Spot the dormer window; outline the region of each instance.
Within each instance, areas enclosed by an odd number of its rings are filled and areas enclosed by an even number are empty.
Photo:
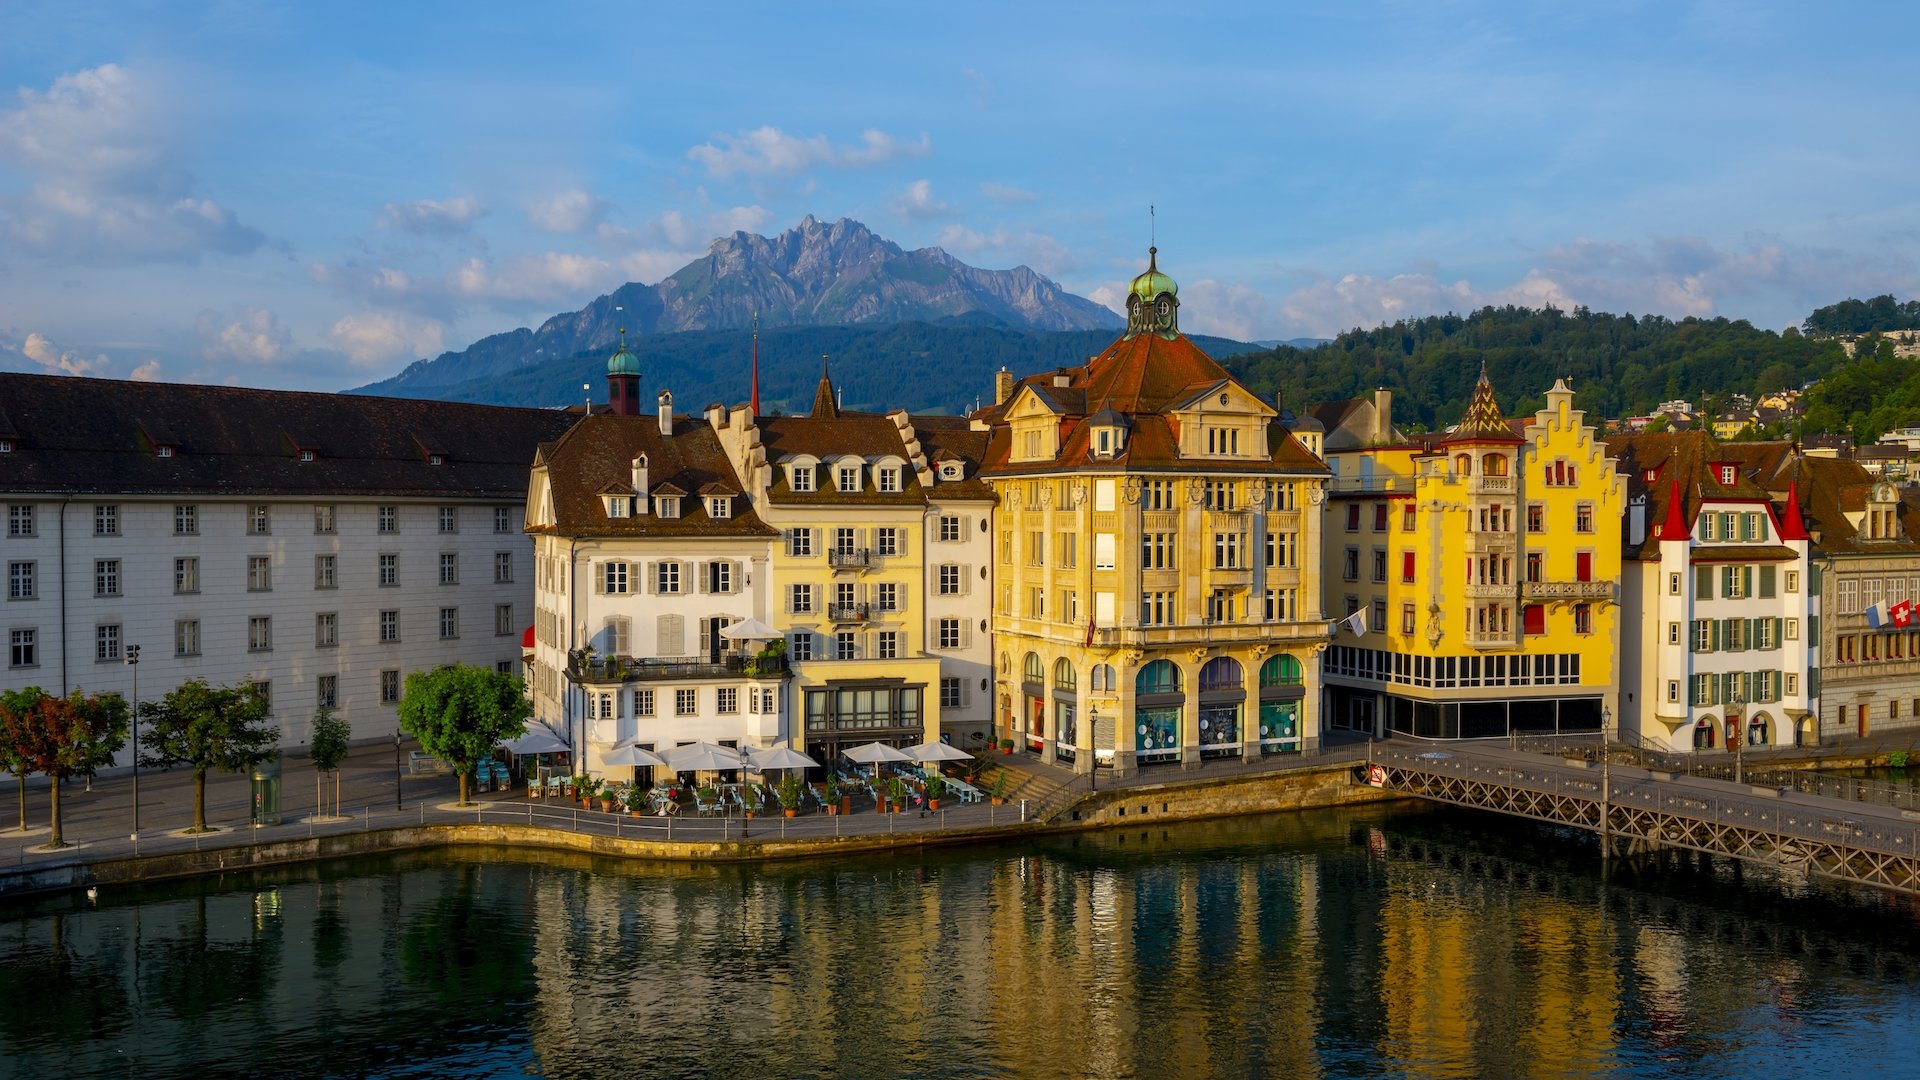
[[[1095,433],[1095,450],[1098,455],[1104,457],[1113,455],[1113,433],[1112,429],[1103,428]]]
[[[727,519],[731,518],[731,497],[723,496],[712,496],[707,499],[707,510],[710,518],[717,520]]]
[[[310,463],[316,460],[316,456],[315,451],[308,449],[301,449],[298,453],[298,460],[302,463]]]
[[[957,462],[950,461],[942,464],[940,472],[940,479],[950,481],[957,481],[963,479],[963,473],[962,466]]]
[[[11,439],[0,439],[0,453],[12,453],[15,449],[15,442]]]
[[[856,493],[861,490],[860,479],[861,468],[857,465],[841,465],[836,468],[837,491],[844,493]]]
[[[1718,465],[1719,481],[1722,486],[1731,487],[1737,483],[1737,466],[1729,464]]]
[[[442,466],[445,462],[445,458],[443,454],[429,454],[428,461],[429,466]]]
[[[655,498],[655,507],[657,515],[663,519],[677,519],[680,515],[680,500],[678,496],[661,495]]]
[[[175,452],[175,447],[165,444],[155,445],[155,456],[158,458],[170,458],[174,456]]]
[[[901,470],[897,467],[882,467],[876,471],[876,482],[878,491],[885,493],[898,493],[901,489]]]
[[[611,519],[623,519],[629,517],[631,504],[631,499],[624,496],[609,495],[603,497],[605,504],[607,516]]]
[[[813,467],[809,465],[796,465],[791,467],[789,479],[792,490],[797,493],[809,493],[815,491],[815,476]]]

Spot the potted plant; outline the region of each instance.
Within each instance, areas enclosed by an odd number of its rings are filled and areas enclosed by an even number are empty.
[[[942,774],[935,772],[926,779],[925,792],[929,810],[938,810],[940,799],[944,796],[946,789],[946,782]]]
[[[989,795],[993,805],[1001,805],[1004,801],[1010,781],[1010,773],[1003,768],[997,771],[989,790]]]
[[[902,778],[895,776],[888,783],[888,792],[893,812],[898,813],[905,811],[907,797],[907,786]]]
[[[638,784],[634,784],[627,789],[625,803],[631,817],[638,818],[642,816],[647,804],[647,791]]]
[[[603,812],[613,813],[621,794],[611,787],[604,787],[597,793]]]
[[[1009,755],[1013,752],[1014,740],[1010,738],[1001,738],[1000,744],[1003,754]]]
[[[598,778],[587,776],[583,776],[578,778],[575,790],[579,797],[583,808],[591,809],[593,801],[598,797],[603,782]]]
[[[759,807],[759,794],[756,788],[751,782],[741,784],[740,793],[745,818],[752,818]]]
[[[842,796],[836,779],[830,777],[824,784],[823,793],[823,798],[827,811],[830,816],[842,813],[841,800]]]
[[[795,817],[800,806],[803,788],[800,778],[790,770],[781,780],[778,790],[778,799],[786,817],[790,818]]]

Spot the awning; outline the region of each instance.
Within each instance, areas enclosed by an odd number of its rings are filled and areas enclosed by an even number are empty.
[[[530,651],[535,648],[536,639],[535,632],[535,626],[529,625],[524,631],[522,637],[522,646],[523,650]]]

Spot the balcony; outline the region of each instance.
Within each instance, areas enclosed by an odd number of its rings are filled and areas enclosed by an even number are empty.
[[[1470,490],[1477,493],[1493,493],[1504,494],[1514,492],[1514,477],[1510,475],[1504,476],[1483,476],[1474,477],[1470,482]]]
[[[867,604],[835,604],[827,606],[827,614],[830,622],[839,623],[860,623],[868,621],[871,616],[872,608]]]
[[[1477,649],[1513,649],[1518,647],[1517,635],[1512,631],[1500,632],[1483,632],[1471,629],[1466,632],[1465,640],[1468,646]]]
[[[1464,595],[1470,599],[1506,599],[1511,600],[1515,595],[1515,587],[1511,584],[1483,584],[1471,583],[1464,586]]]
[[[871,549],[849,549],[828,550],[828,565],[834,569],[868,569],[874,564]]]
[[[1093,633],[1093,645],[1106,648],[1138,647],[1152,648],[1207,644],[1220,645],[1263,643],[1282,644],[1308,644],[1328,641],[1328,623],[1322,620],[1271,623],[1257,622],[1214,623],[1096,628]],[[1063,635],[1070,638],[1084,634],[1084,630],[1075,633],[1072,628],[1062,627]]]
[[[1529,601],[1571,600],[1576,601],[1605,601],[1614,599],[1615,585],[1612,581],[1546,581],[1542,582],[1528,582],[1523,585],[1523,597]]]
[[[743,678],[785,678],[790,672],[784,648],[764,650],[756,654],[723,653],[719,663],[622,656],[587,655],[577,651],[568,656],[567,677],[578,684],[602,685],[638,682]]]

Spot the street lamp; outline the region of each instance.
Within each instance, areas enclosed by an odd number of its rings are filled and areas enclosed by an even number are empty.
[[[132,832],[130,839],[137,840],[140,831],[139,816],[138,762],[139,742],[138,718],[139,704],[137,681],[140,645],[130,644],[125,647],[125,663],[129,666],[132,678],[132,796],[133,800],[132,817]]]
[[[1097,790],[1097,779],[1098,757],[1097,749],[1098,735],[1098,718],[1097,707],[1090,707],[1088,713],[1089,737],[1088,741],[1089,791]]]
[[[402,795],[402,739],[401,734],[397,729],[394,734],[394,741],[396,780],[395,796],[396,800],[396,811],[403,810]]]
[[[1743,783],[1743,756],[1745,741],[1743,728],[1745,723],[1743,698],[1737,693],[1731,701],[1734,722],[1730,725],[1729,737],[1734,741],[1735,763],[1735,783]]]

